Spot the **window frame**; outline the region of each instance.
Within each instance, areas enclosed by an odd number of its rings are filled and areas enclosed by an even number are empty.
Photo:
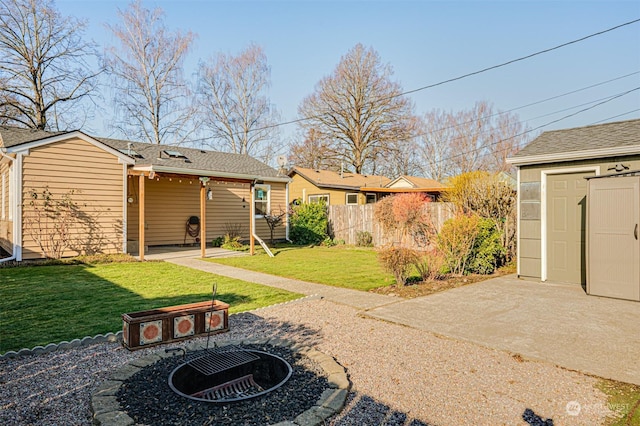
[[[377,194],[375,193],[366,193],[365,196],[365,204],[375,204],[378,200]],[[371,202],[368,201],[370,196],[373,196],[374,200],[375,201]]]
[[[359,203],[359,194],[357,193],[346,193],[345,196],[345,204],[348,205],[358,205]],[[355,203],[350,203],[349,201],[349,197],[351,196],[355,196]]]
[[[310,194],[312,195],[308,195],[307,200],[308,203],[319,203],[319,201],[313,201],[311,200],[313,196],[319,200],[321,198],[325,199],[326,203],[326,206],[329,206],[330,199],[330,195],[328,194]]]
[[[262,203],[262,204],[266,203],[266,209],[264,210],[266,214],[270,214],[270,207],[271,185],[267,184],[255,184],[253,190],[254,214],[255,218],[264,218],[265,214],[258,213],[257,203]],[[258,200],[256,192],[259,188],[260,189],[266,190],[266,200]]]

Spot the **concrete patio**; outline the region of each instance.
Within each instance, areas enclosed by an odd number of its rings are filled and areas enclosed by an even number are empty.
[[[529,358],[553,363],[562,367],[616,380],[640,385],[640,303],[636,302],[589,296],[578,286],[533,282],[520,280],[513,276],[506,276],[419,298],[412,299],[367,310],[363,315],[458,339],[469,341],[488,347],[503,350]]]

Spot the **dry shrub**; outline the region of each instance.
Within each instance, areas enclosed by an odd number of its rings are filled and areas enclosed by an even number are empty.
[[[378,251],[378,260],[386,271],[394,275],[396,282],[396,284],[400,286],[405,285],[416,259],[416,251],[400,247],[386,246]]]
[[[476,215],[469,215],[459,214],[454,218],[446,221],[438,235],[438,248],[444,256],[447,265],[450,272],[457,275],[462,275],[465,271],[479,231],[479,224],[480,218]]]
[[[415,244],[422,247],[427,246],[435,233],[435,228],[433,224],[428,210],[426,207],[431,200],[422,193],[405,193],[386,197],[379,201],[376,205],[374,213],[374,218],[381,224],[386,234],[396,231],[400,231],[403,237],[409,235]]]
[[[428,280],[442,279],[446,274],[445,266],[446,262],[445,256],[436,248],[427,251],[417,252],[414,264],[423,281]]]

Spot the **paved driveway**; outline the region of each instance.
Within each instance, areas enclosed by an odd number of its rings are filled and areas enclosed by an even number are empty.
[[[450,337],[474,342],[484,346],[520,354],[526,358],[547,361],[563,367],[604,377],[640,385],[640,303],[635,302],[588,296],[577,286],[549,284],[519,280],[514,276],[506,276],[419,298],[412,299],[368,310],[363,314],[371,317],[405,325]]]

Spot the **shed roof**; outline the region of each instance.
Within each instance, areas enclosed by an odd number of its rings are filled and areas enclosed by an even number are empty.
[[[295,167],[288,173],[291,177],[295,172],[318,187],[358,190],[363,187],[377,187],[386,185],[391,180],[385,176],[373,175],[364,175],[352,173],[340,173],[327,170],[319,170],[307,168]]]
[[[510,163],[520,165],[597,158],[620,155],[640,154],[640,119],[630,120],[545,132],[535,139],[513,156],[506,160]]]

